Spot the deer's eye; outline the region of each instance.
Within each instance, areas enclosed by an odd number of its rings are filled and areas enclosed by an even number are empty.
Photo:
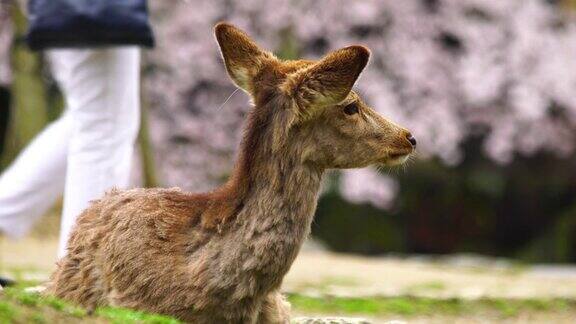
[[[358,113],[359,111],[358,105],[355,103],[351,103],[344,107],[344,113],[346,113],[348,115],[353,115]]]

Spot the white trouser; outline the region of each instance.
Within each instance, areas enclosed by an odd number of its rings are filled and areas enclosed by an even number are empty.
[[[99,198],[104,192],[114,187],[124,187],[128,185],[134,143],[139,127],[139,81],[140,53],[137,47],[116,48],[91,50],[52,50],[47,53],[53,73],[65,96],[67,108],[61,117],[40,133],[0,178],[0,232],[12,237],[21,237],[30,229],[34,222],[50,208],[63,193],[64,201],[58,256],[64,256],[68,237],[76,218],[88,205],[89,201]]]

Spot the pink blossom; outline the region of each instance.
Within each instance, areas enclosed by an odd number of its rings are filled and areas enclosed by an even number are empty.
[[[463,159],[461,145],[476,129],[484,130],[484,152],[497,163],[509,163],[517,153],[527,155],[546,150],[562,157],[573,152],[576,117],[576,25],[571,17],[554,5],[538,0],[455,0],[433,1],[413,0],[391,1],[370,0],[353,2],[340,0],[298,1],[282,0],[276,1],[254,0],[241,1],[198,0],[194,1],[152,1],[158,48],[147,54],[145,88],[152,115],[152,133],[163,178],[167,184],[198,190],[210,188],[225,180],[231,169],[244,117],[250,105],[247,95],[239,91],[224,107],[218,109],[235,88],[227,77],[211,30],[215,23],[224,20],[237,24],[267,48],[277,50],[283,42],[281,35],[291,32],[302,57],[315,58],[339,47],[359,43],[366,45],[372,50],[372,61],[358,82],[359,91],[374,108],[385,116],[411,129],[419,143],[420,157],[437,157],[448,165],[456,165]],[[390,178],[368,169],[343,174],[340,188],[344,197],[355,202],[369,202],[380,208],[389,207],[398,186]]]

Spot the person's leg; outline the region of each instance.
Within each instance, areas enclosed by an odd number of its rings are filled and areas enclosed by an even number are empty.
[[[64,116],[47,127],[24,149],[13,163],[0,177],[0,232],[7,236],[15,238],[23,236],[30,229],[34,222],[48,210],[63,192],[66,167],[66,159],[70,134],[69,120]]]
[[[49,54],[54,68],[60,68],[63,72],[59,82],[65,95],[72,129],[69,144],[64,195],[64,206],[60,233],[59,258],[64,255],[68,237],[77,217],[88,205],[90,201],[99,198],[108,190],[114,187],[124,187],[128,186],[133,148],[139,126],[139,82],[140,52],[137,47],[92,50],[52,50]]]

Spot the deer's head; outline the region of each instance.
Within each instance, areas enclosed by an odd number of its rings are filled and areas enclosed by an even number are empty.
[[[221,23],[215,27],[216,37],[221,49],[227,71],[234,83],[250,95],[255,105],[247,132],[262,132],[261,139],[269,144],[270,153],[296,156],[297,161],[321,168],[357,168],[373,164],[392,165],[403,163],[414,150],[417,143],[409,131],[386,119],[364,103],[352,88],[369,59],[370,51],[362,46],[350,46],[330,53],[318,61],[298,60],[280,60],[271,53],[262,49],[243,32],[232,25]]]

